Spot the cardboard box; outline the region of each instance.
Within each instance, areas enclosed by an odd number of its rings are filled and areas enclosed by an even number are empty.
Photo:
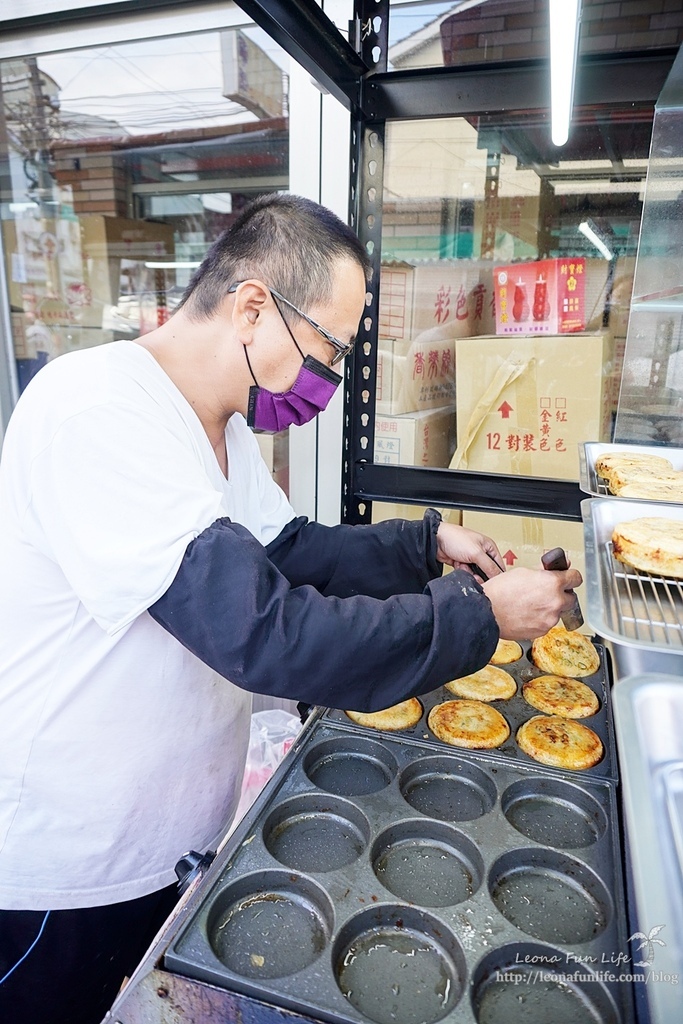
[[[441,330],[431,331],[427,332],[405,349],[402,342],[384,339],[379,342],[376,385],[376,411],[383,414],[398,415],[455,405],[455,338],[441,336]]]
[[[414,267],[407,263],[397,261],[382,266],[380,273],[379,310],[379,336],[397,342],[409,342],[412,335],[412,317],[413,277]]]
[[[581,257],[566,257],[559,259],[547,260],[496,267],[494,271],[496,334],[525,334],[534,333],[551,335],[583,331],[586,323],[585,306],[585,259]]]
[[[467,337],[481,332],[476,324],[485,317],[485,285],[480,283],[480,269],[474,262],[458,260],[450,261],[444,260],[431,264],[419,265],[415,267],[413,279],[413,298],[412,335],[415,339],[421,332],[436,328],[450,327],[451,337]],[[482,292],[481,309],[476,306],[475,291],[479,286]]]
[[[144,266],[146,261],[171,260],[174,254],[174,228],[170,225],[154,222],[96,215],[80,216],[85,295],[80,303],[79,320],[85,324],[102,326],[104,305],[117,306],[123,294],[129,300],[135,297],[139,310],[141,334],[153,329],[168,317],[165,288],[170,284],[173,272],[156,272]]]
[[[462,514],[462,525],[491,537],[498,546],[507,569],[521,566],[534,569],[541,569],[540,557],[546,552],[556,547],[563,547],[572,567],[578,569],[585,581],[585,556],[582,524],[568,521],[492,513],[473,512],[465,510]],[[580,603],[584,592],[581,587],[577,592]],[[589,627],[584,626],[582,632],[593,633]]]
[[[457,260],[441,260],[415,265],[403,262],[386,263],[381,267],[379,306],[379,338],[391,339],[398,345],[397,354],[406,355],[409,345],[424,331],[439,327],[452,338],[493,333],[495,329],[493,301],[493,283],[490,264],[485,261]]]
[[[413,521],[421,520],[428,508],[437,506],[426,506],[376,501],[372,502],[372,524],[396,518]],[[448,512],[448,521],[459,525],[462,513],[457,509],[442,510],[444,520]]]
[[[289,494],[289,434],[287,429],[274,434],[254,432],[262,457],[275,481],[285,493]]]
[[[403,382],[406,370],[406,362],[405,355],[399,354],[401,350],[401,343],[394,340],[380,339],[378,344],[376,378],[376,400],[375,409],[376,413],[391,415],[399,415],[405,412],[403,392]]]
[[[83,273],[78,220],[72,216],[54,219],[21,216],[2,224],[3,239],[8,268],[8,286],[10,305],[14,311],[32,314],[49,327],[71,322],[70,309],[67,300],[68,290],[82,279]]]
[[[530,257],[538,251],[539,237],[539,216],[540,200],[539,195],[517,195],[507,196],[499,194],[493,199],[474,201],[474,226],[475,245],[478,249],[484,236],[488,234],[493,219],[495,231],[495,251],[504,251],[508,259]]]
[[[585,441],[610,439],[612,405],[608,381],[611,371],[614,347],[611,333],[605,331],[592,334],[547,337],[487,338],[460,339],[456,341],[458,446],[450,468],[496,473],[579,480],[578,445]]]
[[[117,306],[122,290],[142,309],[144,298],[153,305],[152,327],[159,323],[159,308],[165,310],[165,287],[170,276],[161,270],[161,278],[155,277],[155,271],[144,267],[144,262],[155,258],[168,259],[174,254],[174,228],[165,224],[94,215],[51,220],[25,217],[3,224],[4,245],[9,256],[9,289],[12,308],[25,313],[49,328],[72,325],[85,328],[115,329],[115,325],[102,323],[111,306]],[[130,336],[139,334],[138,323]],[[122,266],[125,276],[122,289]]]
[[[386,464],[420,466],[447,467],[453,451],[455,436],[455,419],[453,406],[447,408],[428,410],[400,416],[377,415],[375,421],[374,462]]]

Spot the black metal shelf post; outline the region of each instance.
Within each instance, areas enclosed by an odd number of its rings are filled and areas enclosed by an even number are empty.
[[[364,113],[364,91],[374,75],[385,73],[387,66],[389,0],[355,0],[353,21],[349,30],[363,62],[369,69],[362,84],[359,108],[352,122],[351,147],[349,220],[365,247],[372,264],[372,277],[366,293],[366,309],[360,325],[354,352],[346,361],[341,517],[346,523],[368,523],[371,519],[371,504],[357,493],[357,468],[373,460],[375,408],[381,255],[385,121],[368,119]]]

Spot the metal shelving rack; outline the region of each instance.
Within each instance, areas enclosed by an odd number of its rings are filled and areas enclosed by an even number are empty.
[[[367,248],[375,270],[354,356],[346,361],[343,472],[340,515],[346,523],[370,523],[373,500],[512,513],[580,521],[581,490],[576,482],[470,472],[373,464],[374,433],[385,128],[387,120],[456,116],[490,116],[545,110],[549,94],[549,70],[547,61],[529,60],[487,66],[443,67],[405,71],[386,71],[390,0],[355,0],[348,42],[314,0],[238,0],[240,7],[352,113],[350,221]],[[676,55],[675,48],[650,51],[621,52],[609,57],[583,56],[577,75],[576,104],[607,108],[613,103],[656,103]],[[57,23],[84,22],[129,9],[164,10],[186,6],[187,0],[121,0],[110,4],[10,18],[3,23],[3,34],[22,34]]]
[[[548,106],[549,72],[547,61],[527,61],[476,67],[386,71],[390,0],[356,0],[348,43],[312,0],[239,0],[242,7],[351,111],[351,181],[349,217],[372,260],[374,273],[354,355],[346,361],[343,471],[341,505],[342,522],[370,523],[373,500],[502,512],[581,521],[579,484],[565,481],[373,463],[378,323],[385,129],[387,120],[541,111]],[[616,102],[653,103],[658,98],[676,54],[674,49],[651,52],[619,53],[610,57],[583,57],[577,79],[576,104],[608,107]]]

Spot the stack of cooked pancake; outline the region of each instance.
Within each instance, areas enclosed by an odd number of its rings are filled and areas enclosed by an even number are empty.
[[[613,531],[612,540],[614,557],[623,563],[644,572],[683,580],[683,522],[659,516],[648,516],[617,524]],[[661,456],[624,449],[605,452],[595,460],[595,472],[605,480],[610,491],[620,497],[683,503],[683,472],[676,471],[669,459]]]
[[[626,450],[607,451],[597,458],[595,464],[596,473],[605,480],[611,493],[623,497],[674,502],[683,502],[683,472],[676,471],[669,459],[648,453],[639,453]]]

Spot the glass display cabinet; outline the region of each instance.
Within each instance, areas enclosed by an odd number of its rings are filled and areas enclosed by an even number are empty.
[[[575,567],[584,568],[577,464],[579,444],[613,436],[654,109],[683,37],[680,17],[671,36],[652,35],[658,22],[654,4],[641,4],[640,22],[610,22],[605,4],[584,2],[574,115],[568,144],[555,148],[550,133],[547,5],[499,0],[484,3],[430,5],[429,17],[419,18],[421,5],[358,0],[355,6],[358,52],[367,66],[353,120],[351,218],[376,268],[353,362],[347,365],[342,519],[357,524],[395,515],[420,515],[424,506],[438,506],[452,519],[495,537],[508,565],[537,566],[541,552],[556,545],[565,547]],[[582,277],[582,316],[569,331],[539,323],[549,314],[551,274]]]
[[[680,51],[655,107],[650,158],[643,203],[643,212],[625,349],[623,378],[616,423],[616,440],[666,445],[680,445],[683,441],[683,253],[681,238],[683,215],[683,55]],[[615,288],[626,283],[615,282]]]

